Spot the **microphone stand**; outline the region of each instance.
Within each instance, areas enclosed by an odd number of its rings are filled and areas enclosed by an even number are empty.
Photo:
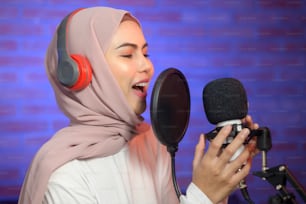
[[[253,172],[253,175],[257,176],[264,180],[268,181],[279,193],[271,197],[270,202],[268,203],[275,204],[296,204],[297,202],[294,194],[289,192],[286,188],[286,184],[287,180],[291,183],[292,187],[296,190],[306,204],[306,194],[304,189],[302,185],[298,182],[290,171],[287,166],[282,164],[271,168],[267,168],[267,151],[271,149],[272,145],[271,141],[270,132],[268,128],[262,128],[262,134],[258,134],[257,141],[257,148],[262,151],[262,171]]]

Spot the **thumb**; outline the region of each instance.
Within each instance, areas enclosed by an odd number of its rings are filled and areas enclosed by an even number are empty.
[[[195,148],[194,158],[193,163],[193,167],[197,166],[201,160],[204,154],[205,144],[204,134],[201,134],[199,138],[199,140]]]

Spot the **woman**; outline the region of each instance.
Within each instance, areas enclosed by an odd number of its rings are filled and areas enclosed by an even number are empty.
[[[228,162],[232,154],[243,142],[249,133],[247,129],[243,130],[229,146],[225,149],[225,153],[220,154],[219,150],[231,127],[224,127],[211,144],[206,154],[204,155],[205,142],[202,134],[196,148],[193,164],[193,174],[192,183],[188,186],[186,194],[181,196],[179,201],[176,196],[171,177],[171,164],[170,157],[165,147],[158,142],[150,126],[143,121],[141,114],[145,111],[147,88],[154,72],[154,68],[148,56],[148,46],[139,23],[136,18],[126,11],[103,7],[94,7],[76,11],[65,20],[66,24],[61,24],[48,49],[46,60],[47,73],[55,94],[59,106],[70,120],[70,125],[57,132],[37,153],[29,169],[21,191],[19,204],[64,203],[87,203],[112,204],[121,203],[140,204],[209,203],[217,203],[226,198],[229,194],[248,173],[250,169],[250,156],[253,148],[248,148],[234,161]],[[83,86],[67,83],[66,76],[61,76],[60,72],[69,66],[66,62],[66,52],[70,55],[69,59],[87,58],[86,73],[93,73],[84,78],[91,79]],[[246,121],[251,127],[256,128],[258,124],[253,124],[251,118],[247,116]],[[240,172],[236,171],[244,164],[244,168]]]

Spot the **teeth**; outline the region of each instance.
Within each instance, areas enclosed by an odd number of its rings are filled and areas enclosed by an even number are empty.
[[[142,83],[135,84],[137,85],[135,86],[144,87],[148,84],[144,82]]]

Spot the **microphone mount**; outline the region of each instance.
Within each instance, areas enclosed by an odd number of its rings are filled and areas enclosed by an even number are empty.
[[[262,151],[262,171],[253,172],[253,175],[257,176],[264,180],[269,182],[279,193],[270,198],[270,204],[296,204],[297,202],[294,194],[288,191],[286,187],[287,179],[298,193],[305,203],[306,201],[306,195],[305,191],[303,187],[295,178],[287,166],[283,164],[270,168],[267,167],[267,151],[271,150],[272,145],[270,133],[269,129],[266,127],[261,129],[261,134],[257,134],[257,148]]]
[[[236,136],[243,128],[247,128],[245,125],[241,124],[232,124],[232,129],[228,136],[224,142],[222,146],[222,148],[224,148],[229,144],[232,142],[232,141]],[[211,131],[205,134],[206,138],[210,141],[212,141],[216,136],[219,132],[223,126],[219,126],[217,127]],[[248,144],[249,142],[252,138],[253,137],[258,134],[258,130],[250,130],[250,132],[251,132],[246,140],[245,139],[244,145]]]

